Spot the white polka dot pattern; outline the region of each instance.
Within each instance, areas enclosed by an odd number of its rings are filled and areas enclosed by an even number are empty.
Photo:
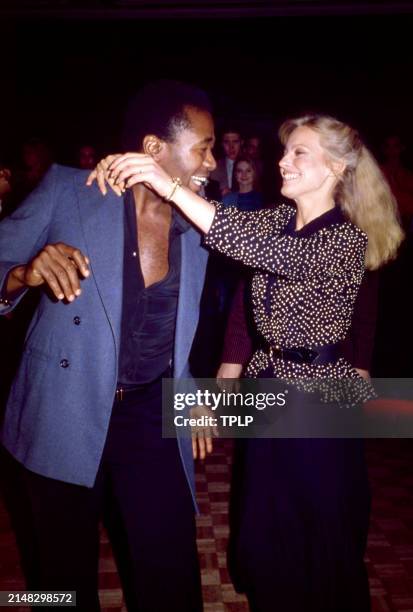
[[[306,237],[288,234],[283,231],[295,212],[291,206],[282,204],[277,207],[254,212],[241,212],[234,207],[226,208],[216,203],[216,214],[212,225],[204,240],[206,245],[255,269],[252,282],[252,295],[254,318],[258,334],[271,346],[312,348],[338,342],[344,339],[350,326],[355,301],[364,271],[364,260],[368,237],[353,224],[345,220],[325,226]],[[255,377],[270,366],[273,376],[284,378],[307,378],[318,377],[341,378],[358,376],[354,369],[343,359],[324,365],[299,364],[277,358],[271,358],[264,350],[259,350],[254,355],[247,369],[247,376]]]

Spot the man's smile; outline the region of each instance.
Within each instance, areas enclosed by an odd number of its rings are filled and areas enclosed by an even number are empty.
[[[192,175],[191,178],[192,182],[198,186],[205,186],[208,184],[209,180],[207,176],[201,175]]]

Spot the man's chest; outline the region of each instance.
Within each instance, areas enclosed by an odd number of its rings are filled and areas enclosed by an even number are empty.
[[[145,288],[162,280],[167,275],[169,268],[169,246],[170,220],[161,219],[159,220],[140,218],[137,227],[137,247],[139,258],[139,262],[144,282]]]

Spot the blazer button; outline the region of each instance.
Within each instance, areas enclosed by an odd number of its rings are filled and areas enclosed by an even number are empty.
[[[80,317],[79,316],[75,316],[73,319],[73,323],[76,325],[80,325],[81,321]]]
[[[69,361],[66,359],[62,359],[60,362],[60,366],[63,368],[65,368],[69,367]]]

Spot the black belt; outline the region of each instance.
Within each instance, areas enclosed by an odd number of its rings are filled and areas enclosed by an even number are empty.
[[[120,402],[124,400],[128,396],[130,396],[140,390],[142,387],[136,386],[138,387],[124,387],[120,386],[116,389],[115,396],[115,401]]]
[[[335,362],[341,357],[342,347],[342,343],[340,342],[334,344],[330,344],[312,348],[302,347],[297,347],[283,348],[267,344],[265,348],[270,357],[277,358],[298,363],[303,363],[317,365],[322,365]]]
[[[153,385],[157,384],[162,378],[170,378],[172,374],[172,370],[169,365],[168,368],[159,376],[155,379],[147,383],[136,385],[127,385],[119,383],[118,384],[116,389],[114,401],[117,402],[121,402],[129,397],[133,397],[133,394],[137,394],[142,391]]]

